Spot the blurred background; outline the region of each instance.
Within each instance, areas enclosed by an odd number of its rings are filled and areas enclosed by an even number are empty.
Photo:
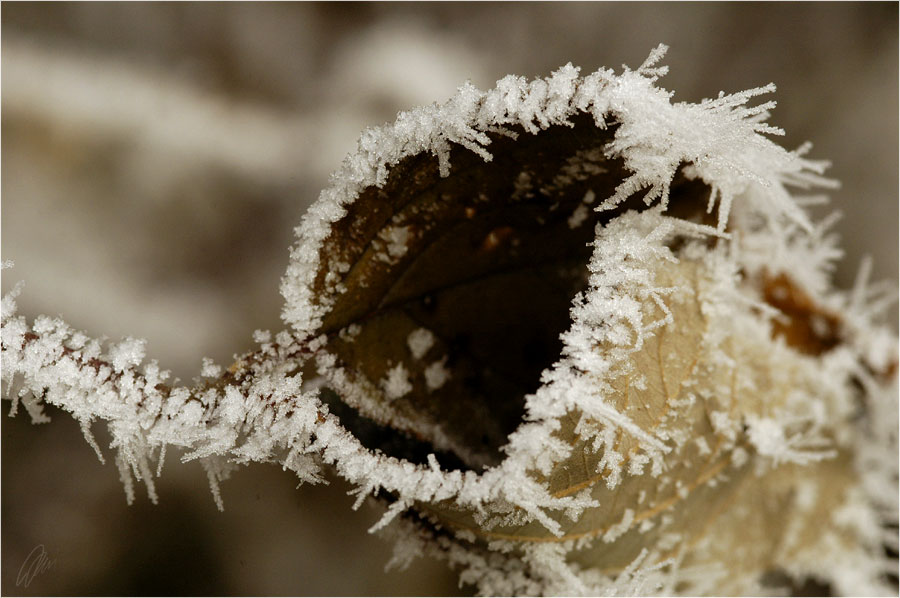
[[[686,102],[776,82],[778,106],[769,122],[785,128],[788,149],[813,140],[812,157],[833,160],[830,175],[844,183],[818,217],[839,208],[846,257],[835,273],[839,286],[850,286],[863,254],[874,256],[876,278],[898,278],[898,5],[894,3],[497,3],[449,4],[189,3],[4,3],[2,12],[2,257],[17,264],[2,276],[3,293],[25,280],[19,308],[25,316],[58,315],[94,336],[147,338],[147,354],[186,382],[198,374],[202,356],[228,366],[234,354],[249,349],[254,329],[281,330],[279,285],[296,224],[365,127],[392,120],[400,109],[447,99],[467,78],[484,90],[507,73],[539,77],[570,61],[587,73],[601,66],[638,66],[658,42],[668,43],[670,73],[659,82]],[[101,594],[380,595],[467,593],[442,564],[419,559],[408,571],[383,573],[391,545],[365,532],[380,516],[375,505],[353,512],[345,484],[302,488],[278,467],[245,467],[222,487],[226,512],[217,512],[199,465],[181,466],[171,454],[159,484],[160,505],[152,506],[144,494],[129,508],[113,464],[101,465],[69,416],[51,411],[52,423],[32,427],[26,414],[2,420],[2,590],[5,595]],[[55,564],[25,587],[15,581],[27,554],[41,543]],[[109,439],[95,426],[101,446]]]

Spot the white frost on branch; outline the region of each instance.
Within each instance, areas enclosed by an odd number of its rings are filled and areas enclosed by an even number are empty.
[[[293,470],[303,481],[318,482],[319,468],[306,452],[320,408],[314,395],[301,390],[300,359],[288,357],[299,348],[292,345],[262,349],[258,358],[221,385],[202,385],[191,388],[167,386],[169,371],[161,370],[155,360],[144,364],[144,341],[129,339],[107,346],[74,330],[59,319],[40,317],[30,327],[22,317],[17,317],[14,293],[5,296],[2,327],[2,373],[5,386],[13,391],[13,409],[20,398],[38,422],[42,414],[32,411],[33,399],[66,409],[78,420],[89,443],[103,460],[101,451],[90,432],[91,423],[100,420],[108,423],[116,459],[130,503],[134,499],[132,479],[145,482],[150,498],[156,501],[151,462],[159,460],[169,444],[187,451],[183,459],[204,459],[212,481],[222,478],[222,468],[210,465],[209,459],[225,457],[234,462],[276,461]]]

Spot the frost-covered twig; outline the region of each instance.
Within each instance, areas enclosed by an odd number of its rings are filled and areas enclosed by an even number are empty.
[[[290,335],[280,335],[279,342],[265,342],[259,351],[245,356],[226,372],[208,363],[203,375],[210,378],[191,387],[167,385],[170,374],[153,361],[144,365],[144,341],[129,339],[108,346],[72,329],[59,319],[40,317],[29,327],[22,317],[15,317],[15,294],[4,297],[2,338],[4,391],[8,394],[14,388],[11,416],[21,398],[36,422],[45,418],[35,400],[70,410],[102,462],[104,458],[89,429],[95,420],[108,421],[117,461],[130,503],[134,498],[132,478],[145,482],[151,500],[157,501],[152,472],[161,470],[167,445],[186,450],[185,460],[199,458],[207,468],[218,504],[222,507],[216,483],[225,475],[224,457],[236,462],[259,461],[278,461],[307,481],[318,481],[318,467],[301,451],[309,441],[310,421],[323,417],[312,395],[301,390],[301,368],[309,349],[292,342]],[[159,462],[155,469],[150,462],[155,459]]]

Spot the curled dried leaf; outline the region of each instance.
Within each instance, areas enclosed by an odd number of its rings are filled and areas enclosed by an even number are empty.
[[[367,473],[336,458],[337,470],[367,491],[383,490],[390,505],[386,521],[400,513],[436,549],[488,592],[591,593],[621,580],[656,579],[653,591],[744,593],[785,570],[797,580],[814,576],[846,589],[850,569],[834,565],[843,558],[858,563],[881,546],[863,526],[845,526],[834,513],[873,508],[855,489],[867,474],[858,461],[859,338],[872,323],[847,324],[829,305],[841,299],[795,283],[784,257],[796,251],[799,280],[818,279],[828,268],[829,251],[802,263],[813,230],[785,185],[830,184],[818,175],[823,165],[786,152],[759,135],[773,132],[746,103],[761,89],[696,105],[669,105],[667,95],[652,85],[659,73],[653,56],[637,71],[601,71],[583,79],[570,66],[532,84],[509,77],[487,94],[465,87],[446,105],[402,115],[394,126],[369,132],[305,223],[285,282],[286,318],[300,335],[318,338],[317,368],[333,391],[327,404],[370,458]],[[864,392],[885,397],[890,388],[873,383]],[[876,588],[879,566],[868,566],[865,573]],[[489,572],[507,571],[502,584]]]
[[[202,461],[220,507],[218,484],[238,462],[274,461],[314,484],[324,463],[357,487],[359,502],[376,493],[390,506],[376,526],[400,537],[394,561],[404,563],[423,551],[447,560],[484,594],[731,594],[768,592],[779,579],[825,583],[839,594],[892,592],[884,551],[897,544],[884,530],[897,522],[897,339],[879,318],[888,301],[863,275],[850,294],[831,288],[828,276],[837,250],[792,198],[792,188],[831,185],[820,176],[826,164],[784,150],[763,136],[780,131],[763,122],[770,104],[747,105],[770,86],[692,104],[676,104],[656,84],[663,45],[639,69],[586,75],[568,64],[546,79],[503,78],[489,93],[464,85],[449,102],[400,114],[394,125],[368,130],[301,223],[282,287],[286,331],[253,335],[260,346],[225,371],[208,362],[194,387],[171,386],[155,362],[143,365],[143,343],[130,339],[109,347],[46,316],[30,325],[16,313],[16,289],[3,299],[2,362],[6,392],[40,422],[44,402],[72,411],[93,447],[91,421],[107,420],[130,501],[134,479],[144,480],[154,501],[151,461],[161,464],[169,444]]]

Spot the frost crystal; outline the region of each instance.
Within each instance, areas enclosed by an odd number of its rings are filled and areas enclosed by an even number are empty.
[[[129,338],[116,345],[110,347],[109,352],[109,357],[115,372],[122,372],[131,367],[137,366],[144,358],[146,341],[142,339],[133,339]]]
[[[381,258],[392,263],[401,258],[407,253],[410,236],[410,232],[407,227],[396,226],[387,228],[381,233],[385,244],[385,253]]]
[[[568,220],[568,224],[571,229],[579,228],[588,218],[588,209],[585,204],[579,204]]]
[[[206,377],[212,378],[216,378],[220,376],[222,372],[222,368],[214,363],[212,359],[208,358],[203,358],[202,363],[201,372],[201,376]]]
[[[382,382],[382,387],[387,398],[391,400],[402,397],[411,391],[413,387],[409,380],[409,373],[401,362],[388,371],[387,377]]]
[[[410,333],[407,340],[407,343],[414,359],[419,360],[425,355],[434,344],[435,338],[432,332],[424,328],[418,328]]]
[[[437,390],[443,386],[451,376],[450,372],[445,366],[446,362],[446,358],[432,363],[424,370],[424,374],[427,386],[429,390]]]

